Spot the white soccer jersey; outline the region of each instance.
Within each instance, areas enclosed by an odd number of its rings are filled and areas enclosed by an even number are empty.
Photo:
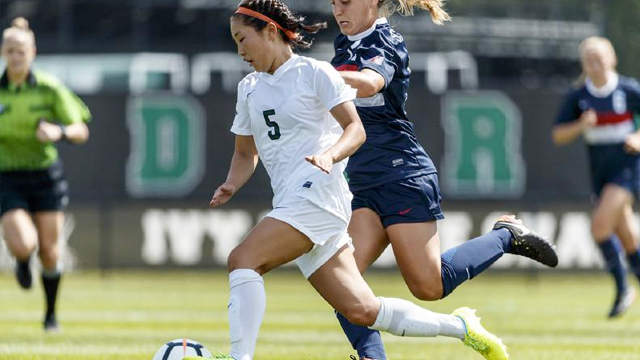
[[[339,74],[329,63],[297,55],[293,55],[290,59],[278,68],[273,75],[261,72],[255,72],[248,75],[239,83],[236,108],[236,114],[231,131],[238,135],[253,136],[260,158],[270,177],[274,194],[273,203],[274,208],[282,205],[289,196],[301,196],[347,220],[351,212],[350,207],[351,195],[343,175],[347,163],[346,159],[334,165],[331,174],[326,174],[305,160],[306,156],[320,154],[336,143],[343,131],[341,127],[329,112],[336,105],[355,99],[356,91],[345,83]]]

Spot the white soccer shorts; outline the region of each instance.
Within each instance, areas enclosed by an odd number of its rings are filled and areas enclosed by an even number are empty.
[[[344,219],[333,214],[327,210],[325,210],[306,199],[293,195],[288,201],[269,212],[266,216],[282,221],[290,225],[308,237],[314,244],[313,248],[308,252],[296,259],[296,263],[306,279],[310,276],[347,244],[353,251],[352,241],[347,231],[348,224]]]

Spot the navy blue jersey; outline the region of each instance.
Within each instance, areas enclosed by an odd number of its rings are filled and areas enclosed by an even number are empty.
[[[339,35],[334,42],[335,55],[331,62],[338,71],[359,71],[366,68],[377,72],[385,79],[385,87],[373,97],[356,99],[355,104],[366,131],[367,141],[350,157],[347,167],[350,189],[356,191],[374,187],[382,184],[436,172],[436,168],[416,138],[413,125],[408,119],[405,109],[408,92],[410,71],[409,66],[409,56],[402,36],[391,28],[386,19],[380,18],[369,30],[354,36]]]
[[[588,78],[584,85],[570,90],[566,97],[556,120],[557,124],[572,122],[578,119],[585,110],[593,109],[597,115],[597,125],[584,132],[585,142],[590,145],[623,144],[627,136],[635,131],[634,114],[640,114],[640,86],[635,79],[625,77],[612,73],[607,84],[601,88],[596,88]]]
[[[588,146],[591,179],[594,193],[598,197],[606,184],[613,183],[627,189],[637,197],[640,192],[640,156],[626,152],[623,145],[626,138],[636,130],[634,122],[634,114],[640,114],[640,86],[636,80],[612,73],[607,84],[597,89],[589,79],[581,87],[570,90],[566,97],[556,120],[557,124],[573,122],[579,118],[586,110],[593,109],[597,116],[597,122],[595,126],[586,130],[584,134],[584,139]]]

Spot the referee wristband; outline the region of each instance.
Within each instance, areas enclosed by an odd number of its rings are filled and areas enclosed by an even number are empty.
[[[58,125],[61,131],[61,136],[60,141],[64,140],[68,140],[66,133],[66,129],[65,125],[64,125],[60,123],[56,124]]]

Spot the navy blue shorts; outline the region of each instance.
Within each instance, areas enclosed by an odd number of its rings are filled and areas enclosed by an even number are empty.
[[[437,173],[406,179],[396,182],[388,183],[369,189],[353,192],[352,209],[354,211],[360,208],[370,208],[378,214],[384,227],[400,223],[418,223],[439,220],[445,218],[440,206],[441,197]]]
[[[33,171],[14,171],[0,172],[0,216],[11,210],[18,209],[24,209],[32,213],[43,211],[60,211],[64,209],[68,203],[68,184],[64,174],[62,164],[58,162],[46,169]]]
[[[599,197],[605,185],[611,183],[618,185],[626,189],[634,195],[637,199],[640,194],[640,156],[625,152],[622,144],[614,144],[610,145],[593,145],[589,147],[590,167],[592,182],[592,189],[595,195]]]

